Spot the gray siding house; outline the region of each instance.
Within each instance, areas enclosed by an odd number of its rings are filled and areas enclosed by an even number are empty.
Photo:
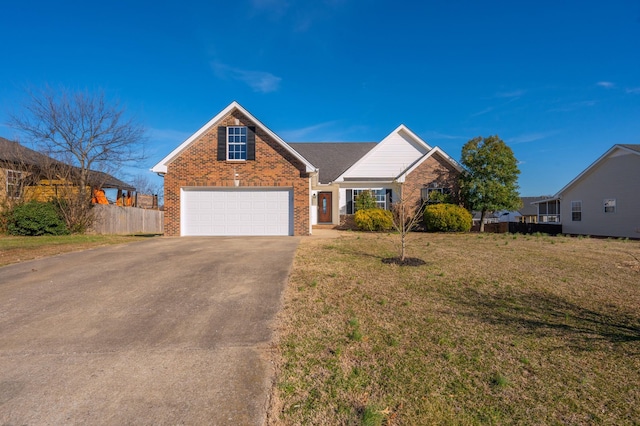
[[[640,238],[640,144],[620,144],[615,145],[551,198],[536,202],[538,209],[538,219],[540,223],[562,223],[562,233],[568,234],[617,237]]]

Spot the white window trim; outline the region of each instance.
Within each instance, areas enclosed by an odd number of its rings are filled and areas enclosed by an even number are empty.
[[[8,198],[20,198],[22,192],[21,183],[23,176],[23,172],[16,170],[9,169],[6,170],[5,187],[6,193]],[[14,178],[10,180],[10,174],[14,174]],[[17,195],[15,195],[15,188],[17,188]]]
[[[617,209],[617,203],[615,198],[611,198],[607,199],[603,199],[603,212],[607,214],[612,213],[616,213]],[[612,209],[608,211],[607,209]]]
[[[451,188],[447,187],[439,186],[434,186],[430,187],[426,187],[422,188],[421,193],[421,198],[428,203],[430,202],[430,194],[433,192],[438,192],[443,195],[450,196],[451,192]],[[425,199],[422,197],[426,191],[427,198]]]
[[[376,199],[376,207],[387,210],[386,189],[384,188],[359,188],[357,189],[352,189],[353,208],[354,214],[356,210],[355,206],[355,202],[357,197],[361,193],[365,191],[370,191]]]
[[[582,200],[572,200],[571,203],[571,221],[575,222],[576,221],[582,221]],[[574,219],[573,214],[576,213],[580,213],[580,220]],[[579,210],[574,210],[574,205],[579,206]]]
[[[226,129],[227,134],[226,138],[227,150],[227,161],[237,161],[242,162],[247,161],[247,155],[248,147],[247,140],[248,130],[247,126],[228,126]],[[233,135],[230,132],[231,129],[245,129],[244,135],[237,135],[240,136],[244,136],[244,141],[237,142],[235,141],[230,141],[230,136],[236,136],[235,134]],[[231,158],[232,151],[231,148],[232,144],[234,146],[244,146],[244,158]],[[236,150],[232,152],[237,152]]]

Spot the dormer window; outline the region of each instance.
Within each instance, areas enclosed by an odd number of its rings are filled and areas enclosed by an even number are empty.
[[[227,160],[247,160],[247,127],[241,126],[234,126],[230,127],[227,127]]]

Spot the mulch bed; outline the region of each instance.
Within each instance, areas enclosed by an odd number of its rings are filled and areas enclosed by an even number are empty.
[[[427,264],[424,260],[417,258],[411,257],[407,257],[403,260],[399,257],[394,257],[390,258],[385,258],[381,261],[386,264],[395,264],[401,266],[421,266]]]

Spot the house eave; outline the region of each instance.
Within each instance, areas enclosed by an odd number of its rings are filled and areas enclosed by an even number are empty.
[[[154,166],[150,169],[156,173],[167,173],[168,165],[196,140],[223,118],[235,109],[239,111],[246,116],[258,126],[263,129],[266,133],[278,143],[285,148],[286,151],[292,155],[304,165],[306,173],[317,172],[318,169],[291,147],[282,139],[236,101],[234,101],[221,111],[170,153]]]
[[[562,197],[558,196],[555,196],[550,198],[536,201],[530,203],[530,205],[535,205],[552,201],[560,201]]]
[[[605,159],[609,157],[614,151],[618,150],[622,150],[626,152],[631,154],[640,155],[640,152],[620,144],[616,144],[608,150],[596,160],[592,163],[577,176],[561,189],[552,197],[555,199],[560,199],[562,194],[574,185],[579,181],[585,176],[601,162]]]
[[[358,178],[346,178],[338,183],[361,184],[382,183],[386,183],[391,184],[395,182],[395,179],[391,177],[387,177],[381,178],[382,177],[368,178],[364,178],[360,177]]]

